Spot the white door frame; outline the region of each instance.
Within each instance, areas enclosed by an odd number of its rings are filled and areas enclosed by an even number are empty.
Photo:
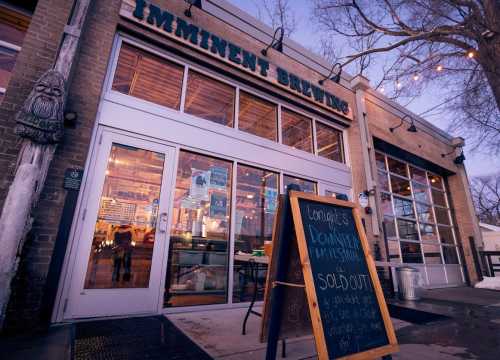
[[[98,211],[107,162],[112,143],[117,143],[136,147],[165,154],[165,160],[160,195],[159,214],[164,213],[169,214],[171,209],[171,193],[174,169],[177,160],[176,156],[175,147],[142,139],[138,136],[130,135],[104,128],[100,128],[96,137],[100,140],[95,144],[88,176],[88,183],[84,190],[81,204],[77,217],[76,227],[73,238],[73,248],[70,252],[65,287],[62,292],[65,301],[60,303],[56,321],[90,317],[114,316],[151,313],[158,313],[161,308],[161,298],[163,294],[161,287],[164,281],[162,277],[166,263],[166,251],[168,251],[169,229],[168,222],[165,227],[166,231],[160,234],[158,225],[154,247],[149,284],[148,288],[118,289],[83,289],[91,245],[92,233]]]

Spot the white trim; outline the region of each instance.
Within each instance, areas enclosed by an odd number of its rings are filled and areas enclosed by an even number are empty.
[[[21,46],[16,45],[12,43],[4,41],[5,40],[0,40],[0,46],[16,52],[20,52],[22,48],[21,47]]]

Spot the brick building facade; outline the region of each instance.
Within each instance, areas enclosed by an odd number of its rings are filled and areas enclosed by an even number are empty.
[[[426,286],[433,287],[473,283],[478,279],[468,237],[480,238],[463,165],[453,163],[458,153],[441,157],[453,151],[457,140],[371,89],[365,79],[344,74],[339,84],[329,81],[316,88],[333,96],[319,103],[308,89],[329,73],[329,65],[290,40],[285,40],[283,54],[271,48],[265,58],[260,51],[271,42],[273,31],[222,0],[203,1],[203,10],[194,7],[190,19],[185,14],[185,1],[153,1],[161,11],[158,18],[150,17],[150,1],[94,0],[91,6],[69,91],[66,109],[79,115],[75,126],[65,128],[64,141],[58,146],[35,216],[34,226],[23,247],[9,305],[6,329],[19,330],[76,318],[167,311],[184,306],[222,306],[246,301],[245,286],[239,282],[243,269],[239,256],[254,251],[268,239],[268,222],[272,219],[273,199],[293,179],[321,195],[344,194],[357,203],[359,195],[367,190],[371,211],[363,212],[363,221],[383,278],[402,263],[411,263],[420,269]],[[20,142],[13,132],[14,118],[36,79],[52,66],[72,7],[71,1],[38,0],[0,108],[1,143],[0,206],[4,200],[13,176]],[[107,159],[125,153],[128,146],[166,158],[161,184],[152,184],[139,195],[128,189],[117,195],[98,198],[113,169]],[[107,297],[105,288],[127,289],[126,280],[102,280],[100,261],[116,271],[117,257],[123,266],[146,266],[156,305],[100,313],[92,310]],[[117,235],[125,225],[123,215],[130,204],[149,212],[144,220],[133,219],[133,246],[143,246],[147,255],[126,264],[127,250],[116,255]],[[84,169],[84,176],[77,202],[65,208],[75,208],[75,216],[61,226],[67,193],[62,184],[68,168]],[[218,97],[205,104],[195,96],[207,90],[231,95],[233,108],[221,116],[221,109],[202,111]],[[194,199],[194,190],[188,170],[224,178],[220,184],[202,188],[194,209],[185,201]],[[246,122],[248,109],[276,111],[277,125],[264,133],[264,126],[255,121],[244,131],[240,131]],[[146,237],[147,231],[157,231],[155,221],[161,221],[163,207],[169,229],[170,248]],[[203,260],[196,260],[196,253],[181,246],[194,237],[213,238],[213,251],[204,250]],[[262,198],[262,204],[252,209],[253,188],[242,179],[255,173],[264,178],[276,179],[254,195]],[[234,45],[224,56],[203,45],[202,30]],[[252,64],[242,65],[243,50],[264,60],[269,67],[267,77],[252,70]],[[178,34],[168,27],[167,13],[172,16],[171,26],[179,26],[179,19],[198,28],[199,34],[195,45],[187,28]],[[102,249],[96,244],[98,233],[113,253],[106,258],[89,258],[89,253]],[[299,91],[287,82],[278,79],[279,68],[297,76],[301,83]],[[166,104],[151,88],[173,97],[178,89],[178,103]],[[143,269],[132,276],[133,287],[142,288]],[[121,213],[121,218],[103,205],[108,198]],[[307,145],[292,137],[302,130],[309,138]],[[199,267],[190,274],[173,268],[174,261],[179,268]],[[154,83],[155,76],[145,79],[152,70],[164,82]],[[180,88],[173,86],[176,70],[180,75]],[[151,196],[149,205],[141,205],[142,197]],[[406,131],[412,120],[418,132]],[[340,101],[348,103],[349,110],[343,113]],[[213,210],[199,217],[202,206]],[[224,209],[216,208],[216,199],[223,201]],[[176,194],[182,190],[189,194],[181,199]],[[309,125],[285,128],[288,123]],[[390,130],[406,117],[402,127]],[[143,5],[144,15],[133,11]],[[50,275],[59,264],[62,272]],[[110,153],[104,154],[102,138]],[[230,221],[223,220],[216,212],[223,213]],[[238,47],[238,55],[228,55]],[[136,60],[131,66],[127,56]],[[90,228],[94,235],[85,237]],[[151,195],[156,185],[159,193]],[[135,185],[142,189],[146,182]]]

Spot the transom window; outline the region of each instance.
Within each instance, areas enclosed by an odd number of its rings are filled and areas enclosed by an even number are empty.
[[[265,97],[243,90],[237,85],[232,85],[206,74],[202,71],[193,70],[190,65],[183,65],[137,48],[127,43],[122,43],[111,88],[115,91],[195,116],[199,118],[232,128],[306,152],[334,161],[345,163],[343,132],[325,121],[321,121],[285,107]]]
[[[375,156],[380,194],[380,203],[383,216],[383,226],[388,242],[389,261],[394,262],[436,264],[459,264],[454,225],[452,221],[444,180],[441,176],[419,168],[377,151]]]

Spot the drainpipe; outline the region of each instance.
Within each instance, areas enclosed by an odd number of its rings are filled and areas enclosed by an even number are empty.
[[[11,290],[11,282],[17,271],[21,253],[26,236],[31,229],[34,219],[34,213],[47,176],[48,170],[58,144],[63,139],[64,121],[64,110],[66,99],[66,94],[69,87],[71,73],[74,65],[80,42],[81,33],[84,26],[91,0],[75,0],[69,21],[65,28],[53,68],[48,70],[38,79],[21,109],[16,115],[16,124],[15,133],[22,138],[22,145],[18,156],[14,179],[11,184],[0,217],[0,285],[0,329],[3,328],[6,312]]]
[[[363,161],[363,166],[366,182],[367,189],[369,192],[369,205],[373,211],[370,216],[371,220],[372,230],[374,236],[379,236],[380,234],[375,191],[376,187],[376,183],[373,176],[371,162],[371,158],[373,155],[373,145],[372,138],[370,134],[366,114],[367,114],[366,107],[365,96],[366,90],[370,88],[369,80],[361,75],[358,75],[351,80],[351,88],[355,91],[356,101],[356,117],[359,123],[361,143],[361,149]]]

